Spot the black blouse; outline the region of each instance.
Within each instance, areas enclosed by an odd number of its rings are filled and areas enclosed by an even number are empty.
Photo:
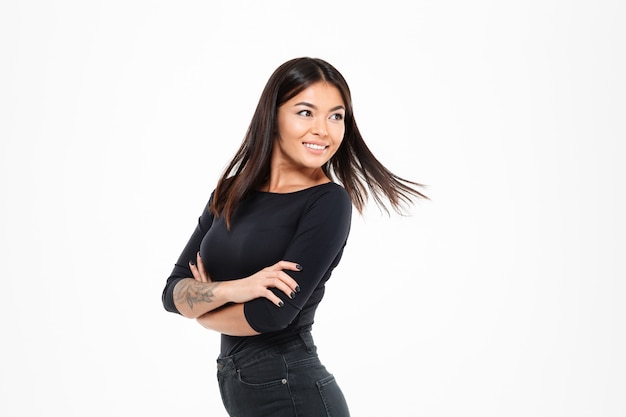
[[[241,337],[222,335],[221,355],[226,356],[261,342],[265,343],[295,334],[313,324],[315,311],[324,294],[325,284],[340,260],[349,234],[352,210],[351,202],[347,193],[342,187],[334,183],[327,183],[291,193],[254,192],[240,203],[232,218],[230,232],[222,217],[215,218],[206,206],[199,220],[197,226],[168,279],[163,294],[163,303],[166,310],[178,313],[173,301],[173,288],[179,280],[192,276],[187,262],[194,261],[199,250],[206,269],[212,280],[219,281],[232,280],[247,277],[281,260],[294,262],[303,266],[301,271],[286,271],[298,284],[301,290],[293,300],[280,291],[271,289],[285,304],[281,309],[264,297],[244,303],[245,317],[252,328],[262,334],[257,336]]]

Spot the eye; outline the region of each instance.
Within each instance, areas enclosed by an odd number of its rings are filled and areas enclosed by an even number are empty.
[[[343,114],[337,113],[331,115],[330,119],[339,121],[344,119],[344,118]]]
[[[309,110],[302,110],[297,113],[297,114],[301,116],[308,117],[312,116],[312,112]]]

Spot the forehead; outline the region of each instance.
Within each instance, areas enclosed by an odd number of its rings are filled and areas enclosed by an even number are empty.
[[[345,106],[345,104],[341,93],[337,87],[330,83],[321,81],[313,84],[306,88],[283,104],[288,105],[288,104],[292,105],[303,102],[320,106],[335,107],[339,105]]]

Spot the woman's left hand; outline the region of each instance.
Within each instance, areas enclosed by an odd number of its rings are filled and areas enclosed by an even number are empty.
[[[212,282],[210,275],[206,271],[201,257],[198,251],[196,259],[196,263],[194,264],[190,262],[190,268],[194,279],[199,282],[208,283]]]

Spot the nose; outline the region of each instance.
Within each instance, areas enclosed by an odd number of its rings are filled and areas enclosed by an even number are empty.
[[[323,118],[315,118],[314,122],[313,123],[313,128],[312,130],[313,134],[323,137],[326,137],[328,134],[326,123],[326,120]]]

